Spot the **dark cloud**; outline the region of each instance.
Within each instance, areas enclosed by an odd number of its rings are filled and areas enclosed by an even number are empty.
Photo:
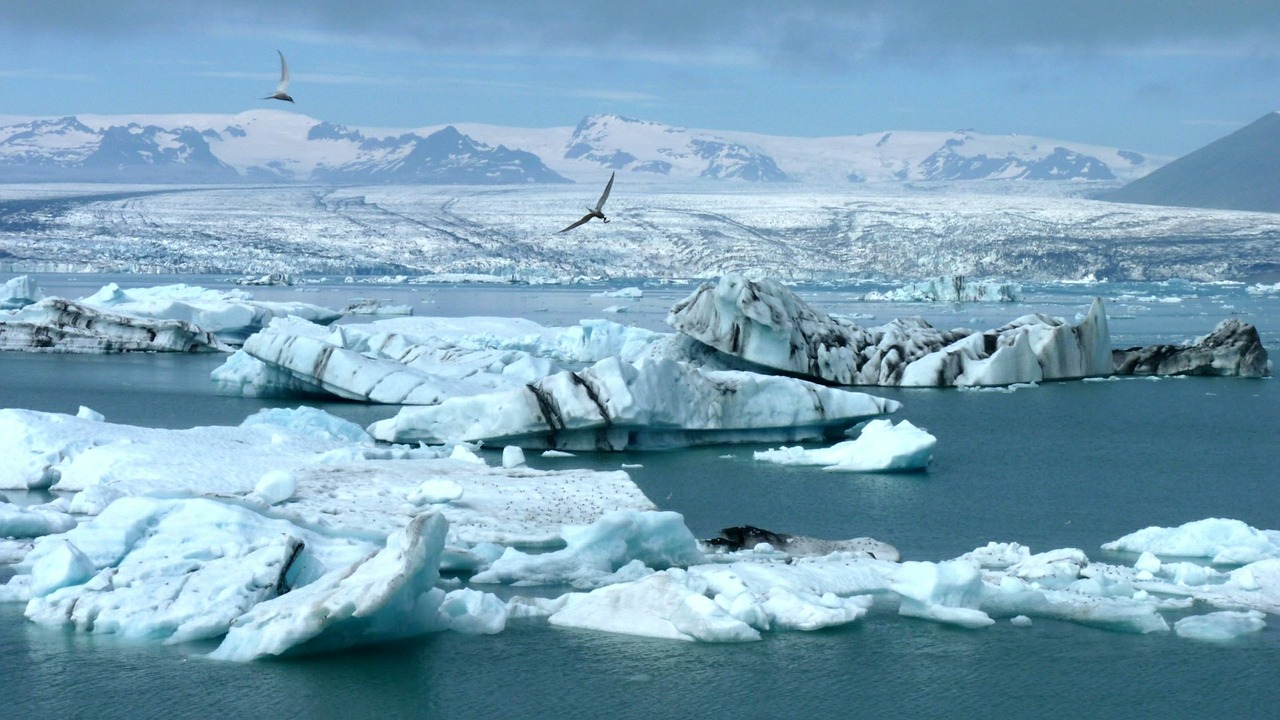
[[[1275,54],[1280,33],[1280,4],[1272,0],[1209,1],[1205,0],[1063,0],[1047,3],[1018,0],[790,0],[781,3],[770,0],[652,0],[591,3],[580,0],[391,0],[354,3],[344,0],[225,0],[218,2],[175,3],[170,0],[48,0],[8,4],[4,25],[9,32],[87,35],[121,39],[148,33],[184,33],[235,27],[321,33],[353,42],[394,42],[442,52],[587,54],[629,58],[664,56],[692,61],[719,55],[787,65],[844,68],[869,58],[928,59],[954,53],[998,53],[1027,50],[1071,54],[1157,49],[1169,51],[1232,52],[1251,47],[1254,53]]]

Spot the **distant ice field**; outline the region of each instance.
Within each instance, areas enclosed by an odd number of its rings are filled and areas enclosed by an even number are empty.
[[[0,268],[16,270],[331,274],[426,273],[481,273],[506,278],[537,279],[574,277],[708,277],[755,268],[796,280],[879,277],[914,279],[956,274],[1023,281],[1192,279],[1211,280],[1280,276],[1280,215],[1117,204],[1088,199],[1049,185],[1040,192],[999,182],[842,187],[778,186],[629,185],[619,180],[606,207],[611,223],[592,223],[565,234],[557,232],[595,201],[596,187],[363,186],[180,187],[0,185]]]

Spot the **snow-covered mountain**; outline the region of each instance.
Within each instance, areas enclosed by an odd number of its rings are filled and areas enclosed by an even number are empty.
[[[501,142],[536,153],[554,170],[573,179],[597,179],[603,170],[619,170],[637,179],[732,178],[756,181],[793,181],[825,185],[978,180],[1035,180],[1128,181],[1146,174],[1168,162],[1171,158],[1100,146],[1021,135],[989,135],[968,131],[946,132],[894,131],[825,138],[800,138],[739,132],[691,129],[609,115],[588,116],[574,128],[527,130],[475,124],[458,124],[459,130],[487,143]]]
[[[17,182],[48,181],[178,183],[291,182],[445,184],[518,184],[534,182],[568,182],[530,153],[482,144],[447,126],[425,136],[409,132],[387,137],[368,136],[363,132],[285,112],[261,111],[232,116],[162,116],[141,122],[128,118],[96,117],[37,120],[0,127],[0,181]],[[165,123],[176,129],[163,129],[158,123]]]
[[[11,182],[72,180],[88,182],[204,182],[209,183],[232,182],[240,179],[239,172],[213,155],[206,135],[189,126],[168,129],[152,124],[126,123],[93,130],[73,116],[58,119],[38,120],[0,128],[0,180]]]
[[[678,183],[718,181],[759,182],[788,181],[827,185],[945,181],[1012,180],[1133,181],[1170,160],[1118,149],[1017,135],[988,135],[972,132],[884,132],[828,138],[801,138],[685,128],[609,115],[587,116],[575,127],[532,129],[473,124],[433,126],[409,130],[343,127],[282,110],[257,110],[234,115],[81,116],[53,119],[10,120],[0,127],[0,182],[83,181],[172,183],[281,182],[455,184],[517,184],[574,181],[598,182],[612,170],[633,182]]]

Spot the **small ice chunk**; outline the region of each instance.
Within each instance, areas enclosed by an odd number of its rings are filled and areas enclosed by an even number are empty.
[[[468,588],[462,588],[447,593],[439,609],[439,617],[441,624],[453,631],[469,634],[496,634],[502,632],[505,628],[509,613],[507,605],[495,595]]]
[[[503,448],[502,463],[503,468],[508,469],[524,465],[526,461],[523,449],[518,446],[510,445]]]
[[[106,421],[104,415],[85,406],[80,406],[76,416],[80,418],[100,422]]]
[[[574,457],[574,454],[562,451],[554,450],[546,450],[541,455],[542,457],[551,458],[555,458]]]
[[[272,470],[263,474],[257,482],[253,492],[264,502],[270,505],[277,505],[291,498],[296,491],[297,483],[292,473],[282,470]]]
[[[463,488],[458,482],[451,480],[434,479],[425,481],[408,495],[408,500],[417,505],[421,505],[453,502],[461,498],[463,494]]]
[[[1028,627],[1032,626],[1032,619],[1025,615],[1018,615],[1010,619],[1011,624],[1017,627]]]
[[[479,464],[484,465],[484,460],[477,455],[474,451],[465,445],[460,444],[454,446],[450,455],[450,459]]]
[[[1148,551],[1144,551],[1134,565],[1135,570],[1154,574],[1159,572],[1161,567],[1161,562],[1156,555]]]
[[[1246,634],[1261,631],[1265,626],[1264,613],[1256,610],[1247,611],[1222,611],[1183,618],[1175,623],[1174,629],[1178,636],[1198,640],[1216,642],[1230,641]]]

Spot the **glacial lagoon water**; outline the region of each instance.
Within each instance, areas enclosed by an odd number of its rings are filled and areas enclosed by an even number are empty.
[[[974,632],[898,617],[893,607],[877,607],[862,621],[836,631],[771,633],[762,642],[737,645],[679,643],[549,627],[542,621],[515,621],[499,636],[438,635],[341,654],[239,665],[204,660],[209,644],[161,646],[49,629],[24,621],[21,605],[0,605],[0,717],[645,717],[1264,717],[1280,703],[1280,629],[1278,625],[1226,645],[1199,643],[1168,633],[1139,636],[1038,619],[1027,629],[1006,622]],[[933,432],[940,441],[929,473],[916,475],[840,474],[754,462],[749,445],[654,453],[583,454],[570,458],[528,457],[534,467],[628,468],[635,481],[661,508],[681,512],[695,535],[712,536],[723,526],[746,524],[820,537],[872,536],[898,546],[905,559],[943,560],[992,541],[1017,541],[1038,551],[1077,546],[1095,560],[1112,560],[1098,546],[1147,525],[1174,525],[1208,517],[1236,518],[1259,528],[1280,529],[1280,386],[1273,380],[1191,378],[1054,383],[1013,391],[871,390],[904,401],[898,416]],[[236,423],[264,406],[296,406],[298,402],[216,396],[207,375],[222,357],[193,355],[51,356],[0,353],[0,405],[68,413],[85,404],[115,422],[167,427]],[[1175,284],[1028,288],[1025,303],[947,306],[858,302],[862,288],[807,289],[801,294],[824,311],[876,315],[868,324],[919,313],[940,326],[992,327],[1030,311],[1073,318],[1095,293],[1107,299],[1114,345],[1176,342],[1204,333],[1233,312],[1258,325],[1271,352],[1280,347],[1280,295],[1249,296],[1242,287]],[[604,317],[660,329],[666,309],[690,287],[646,287],[642,300],[591,297],[602,288],[454,287],[324,284],[299,288],[253,288],[261,299],[295,299],[338,307],[358,296],[414,304],[416,314],[524,316],[545,324],[569,324],[583,317]],[[109,280],[141,286],[177,281],[215,286],[216,278],[40,277],[47,292],[87,294]],[[395,409],[326,402],[323,409],[364,424],[393,414]],[[622,313],[600,314],[614,304],[628,306]]]

